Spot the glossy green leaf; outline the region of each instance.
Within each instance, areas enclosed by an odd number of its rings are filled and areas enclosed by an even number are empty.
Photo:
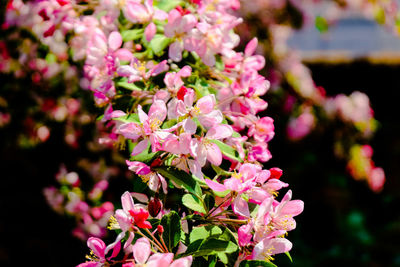
[[[129,114],[121,117],[115,118],[113,118],[113,120],[122,121],[120,122],[129,123],[131,122],[140,123],[139,117],[137,113],[132,113],[134,114]]]
[[[163,226],[164,230],[163,234],[163,238],[170,252],[173,248],[177,246],[180,240],[182,228],[181,230],[181,225],[180,216],[174,211],[172,211],[168,214],[163,216],[160,224]]]
[[[168,12],[176,7],[182,3],[182,1],[180,0],[160,0],[156,5],[158,8],[167,12]]]
[[[192,210],[206,214],[207,212],[205,209],[205,208],[202,201],[197,197],[191,194],[186,194],[182,197],[182,201],[183,205],[187,207]]]
[[[155,55],[160,56],[162,55],[167,47],[170,43],[171,39],[168,38],[161,34],[156,34],[150,42],[150,47],[154,53]]]
[[[231,253],[237,250],[238,246],[232,242],[218,239],[214,238],[209,238],[204,241],[196,252],[193,253],[193,256],[198,257],[196,256],[200,256],[213,255],[219,253],[217,252]]]
[[[200,186],[198,182],[190,175],[184,171],[178,169],[173,167],[167,167],[163,166],[165,167],[161,167],[153,168],[153,169],[164,177],[169,179],[174,182],[177,186],[182,187],[188,191],[189,192],[197,196],[197,197],[201,197],[202,193],[201,187]]]
[[[227,157],[240,162],[243,162],[243,159],[240,158],[238,152],[232,147],[218,140],[209,140],[212,142],[216,144],[220,149],[223,154]]]
[[[117,86],[120,87],[130,90],[135,91],[142,91],[143,89],[133,83],[129,83],[124,81],[121,81],[116,83]]]
[[[211,236],[218,236],[222,234],[223,233],[221,229],[217,226],[209,225],[211,226],[206,226],[196,227],[190,232],[190,236],[189,238],[191,243],[195,242],[197,240],[202,240],[202,241],[210,237]]]
[[[144,33],[144,29],[142,28],[138,29],[135,29],[122,31],[121,34],[122,38],[124,42],[140,39],[143,35]]]

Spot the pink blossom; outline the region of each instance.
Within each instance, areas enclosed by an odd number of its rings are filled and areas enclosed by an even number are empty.
[[[120,133],[127,138],[135,141],[142,137],[144,139],[138,143],[132,151],[132,155],[137,155],[139,154],[148,147],[149,141],[151,144],[153,152],[159,151],[162,147],[161,142],[171,135],[167,130],[163,130],[160,128],[166,117],[167,112],[166,103],[160,100],[156,100],[152,105],[147,115],[143,110],[141,106],[138,107],[138,112],[139,116],[140,124],[135,122],[122,124],[119,128]]]
[[[128,77],[128,81],[130,83],[143,80],[147,80],[151,77],[155,76],[169,69],[168,68],[167,61],[165,60],[155,65],[152,62],[144,63],[133,57],[129,65],[125,65],[118,67],[117,72],[121,77]]]
[[[129,166],[129,170],[130,170],[134,172],[146,182],[151,190],[157,192],[160,186],[162,186],[164,193],[167,193],[167,184],[164,177],[159,174],[160,173],[153,172],[149,166],[141,162],[135,161],[126,161],[127,165]]]
[[[210,129],[207,133],[205,137],[198,139],[192,139],[191,145],[191,154],[196,160],[200,166],[204,166],[207,159],[211,163],[217,166],[221,164],[222,160],[222,155],[221,151],[217,145],[210,140],[221,140],[230,137],[232,134],[232,128],[228,125],[217,125]]]
[[[288,240],[284,238],[266,238],[256,244],[253,250],[252,255],[252,259],[255,260],[270,260],[272,255],[278,254],[290,251],[292,247],[292,243]]]
[[[124,9],[123,10],[125,17],[129,20],[134,23],[149,23],[145,29],[145,36],[147,41],[151,41],[156,33],[156,27],[152,20],[155,19],[160,20],[164,20],[168,17],[167,13],[161,10],[154,9],[153,4],[153,0],[145,0],[144,5],[134,0],[128,0]]]
[[[273,119],[269,117],[263,117],[257,121],[249,128],[248,133],[248,137],[253,136],[256,141],[259,142],[269,142],[273,137],[275,133],[274,130]]]
[[[133,252],[133,256],[136,264],[141,266],[158,267],[166,266],[177,267],[189,267],[192,262],[192,256],[189,256],[173,261],[173,257],[174,257],[173,253],[156,253],[152,255],[151,247],[150,243],[148,239],[143,237],[143,238],[138,239],[132,247]]]
[[[182,15],[177,9],[174,9],[169,12],[168,17],[168,22],[165,27],[164,32],[165,36],[171,38],[175,38],[175,40],[169,47],[169,58],[177,62],[181,61],[182,57],[182,52],[184,49],[184,41],[186,37],[188,32],[194,28],[197,22],[197,20],[195,16],[191,14]]]

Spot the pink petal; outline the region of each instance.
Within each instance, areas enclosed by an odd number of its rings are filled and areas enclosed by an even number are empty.
[[[186,14],[188,15],[183,16],[181,24],[183,26],[182,29],[184,32],[188,32],[195,27],[197,23],[197,19],[194,15],[190,14]]]
[[[133,251],[133,256],[136,262],[140,264],[142,264],[146,263],[146,262],[149,257],[151,253],[151,250],[150,243],[147,238],[142,237],[141,239],[140,237],[132,247]]]
[[[198,162],[194,160],[189,159],[188,162],[189,168],[191,173],[195,176],[200,179],[204,179],[203,176],[202,169]]]
[[[97,267],[99,263],[97,262],[92,261],[88,262],[82,263],[76,266],[77,267]]]
[[[296,216],[303,212],[304,208],[304,202],[300,200],[292,200],[287,203],[284,206],[280,211],[280,214],[283,215],[287,215]]]
[[[177,40],[169,46],[169,50],[168,55],[170,59],[176,62],[180,62],[182,58],[182,52],[184,48],[182,42],[178,40]]]
[[[144,32],[145,36],[147,41],[150,42],[153,38],[156,33],[156,26],[152,21],[146,28]]]
[[[155,76],[159,74],[168,70],[169,68],[167,60],[164,60],[160,62],[160,63],[153,67],[151,69],[146,75],[149,77],[151,76]]]
[[[179,76],[182,77],[188,77],[190,76],[192,71],[191,67],[186,65],[186,66],[183,67],[178,73]]]
[[[254,54],[255,51],[257,47],[258,43],[258,42],[257,38],[253,38],[246,46],[245,51],[245,56],[248,57]]]
[[[254,260],[264,260],[265,256],[265,254],[269,255],[273,255],[286,252],[291,250],[292,246],[292,243],[288,240],[284,238],[275,238],[271,239],[265,238],[255,246],[253,251],[252,258]]]
[[[207,151],[207,158],[209,162],[217,166],[219,166],[222,162],[222,154],[219,148],[216,144],[212,143],[209,146],[208,144],[206,149]]]
[[[239,245],[243,247],[249,245],[252,237],[251,231],[252,229],[252,225],[250,224],[245,224],[247,225],[242,225],[238,230],[238,237]]]
[[[143,139],[145,140],[140,141],[134,148],[131,154],[133,156],[137,155],[143,152],[148,146],[148,139]]]
[[[205,179],[206,184],[213,190],[218,192],[222,192],[227,190],[227,188],[223,185],[214,181],[213,181],[209,179]]]
[[[223,116],[220,110],[214,110],[209,113],[205,115],[200,114],[200,115],[198,118],[200,122],[204,127],[209,128],[213,127],[216,125],[221,123],[223,119]]]
[[[87,246],[93,251],[95,255],[102,259],[104,259],[105,255],[105,251],[106,247],[105,243],[100,239],[95,237],[90,237],[87,242]]]
[[[214,139],[219,140],[232,136],[233,132],[232,127],[228,125],[219,125],[217,126],[212,127],[214,128],[209,129],[206,135],[206,138],[210,139]]]
[[[192,263],[192,256],[186,256],[188,257],[184,257],[174,261],[170,266],[171,267],[190,267]]]
[[[117,57],[119,60],[124,61],[131,61],[133,57],[133,55],[128,49],[122,48],[120,49],[119,49],[114,53],[115,57]]]
[[[110,49],[114,51],[121,47],[122,43],[122,37],[120,33],[116,31],[112,32],[111,32],[108,39],[108,45]]]
[[[148,120],[148,116],[143,110],[140,104],[138,107],[138,113],[139,119],[142,124],[146,122]]]
[[[168,18],[168,14],[165,11],[156,9],[154,13],[154,16],[153,17],[158,20],[166,20]]]
[[[183,123],[183,128],[185,132],[185,133],[194,134],[196,133],[197,127],[196,123],[191,119],[190,118],[186,119]]]
[[[248,204],[240,195],[238,195],[232,204],[234,213],[245,217],[250,217],[250,214]]]
[[[146,264],[146,267],[168,267],[173,260],[174,253],[158,253],[157,254],[153,254],[149,259]]]
[[[134,209],[134,202],[130,193],[131,192],[126,191],[121,197],[121,201],[122,205],[124,211],[127,212],[130,210]]]
[[[148,115],[151,121],[152,121],[155,119],[160,120],[158,121],[163,122],[165,119],[167,115],[167,108],[164,101],[160,100],[155,100],[153,104],[151,106],[149,110]]]
[[[216,101],[215,100],[215,95],[211,94],[201,98],[197,101],[196,105],[204,115],[205,114],[212,112],[210,111],[213,111]]]

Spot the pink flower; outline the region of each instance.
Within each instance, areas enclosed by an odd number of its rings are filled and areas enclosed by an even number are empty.
[[[122,124],[119,128],[120,133],[127,138],[135,141],[142,137],[144,139],[138,143],[134,148],[131,155],[137,155],[139,154],[148,147],[148,143],[150,142],[152,147],[152,151],[155,152],[160,150],[162,146],[160,142],[164,140],[171,134],[167,131],[160,128],[166,117],[167,109],[165,103],[161,100],[155,100],[151,106],[147,115],[143,110],[141,106],[138,107],[138,112],[139,116],[140,124],[134,122]]]
[[[272,255],[283,253],[290,251],[292,247],[292,243],[288,240],[284,238],[264,238],[263,240],[256,244],[253,250],[252,255],[252,259],[255,260],[270,260]]]
[[[174,253],[156,253],[152,255],[151,247],[150,243],[148,239],[143,237],[137,240],[136,242],[132,247],[133,255],[136,265],[142,266],[155,267],[165,267],[169,266],[174,267],[189,267],[192,262],[192,256],[189,256],[173,261]]]
[[[194,90],[182,87],[178,92],[178,98],[176,102],[176,110],[175,115],[178,117],[188,116],[192,118],[197,118],[202,125],[207,128],[210,128],[221,123],[223,118],[221,111],[214,109],[216,104],[215,96],[212,94],[203,97],[196,101],[194,108],[193,105],[195,95]],[[182,90],[184,93],[180,94]],[[170,107],[173,108],[173,106]]]
[[[119,241],[108,246],[106,246],[104,242],[100,239],[95,237],[90,237],[87,242],[88,247],[90,248],[93,253],[95,257],[91,257],[91,261],[84,263],[78,265],[77,267],[100,267],[104,265],[107,261],[117,256],[121,248],[121,244]],[[107,258],[106,257],[107,253],[112,249],[113,250],[111,256]]]
[[[160,186],[161,185],[163,189],[164,193],[167,193],[167,184],[163,176],[155,172],[153,172],[149,166],[141,162],[136,161],[130,162],[132,161],[126,161],[127,165],[129,166],[129,170],[133,171],[134,172],[146,182],[151,190],[155,192],[157,192]]]
[[[182,52],[184,49],[184,41],[186,37],[188,32],[196,26],[197,20],[195,16],[191,14],[182,15],[177,9],[172,9],[168,15],[168,22],[165,27],[164,32],[165,36],[171,38],[175,38],[175,40],[169,47],[169,58],[177,62],[181,61],[182,57]]]
[[[117,72],[121,77],[128,77],[128,81],[130,83],[143,80],[147,80],[151,77],[155,76],[163,72],[168,70],[167,60],[165,60],[155,65],[150,61],[146,64],[140,61],[136,58],[132,58],[130,65],[125,65],[118,67]]]
[[[273,119],[269,117],[263,117],[256,122],[252,125],[251,126],[248,131],[248,136],[254,136],[254,139],[258,142],[269,142],[273,137],[275,133],[274,130]]]
[[[164,20],[168,17],[167,13],[161,10],[154,9],[153,4],[153,0],[145,0],[144,6],[139,2],[132,0],[128,0],[124,9],[123,10],[125,17],[129,20],[134,23],[149,23],[145,29],[145,36],[147,41],[151,41],[156,33],[156,26],[152,20],[155,19],[160,20]]]
[[[229,137],[233,134],[232,128],[228,125],[219,125],[215,126],[208,131],[205,137],[198,139],[192,139],[191,145],[191,154],[199,164],[201,167],[205,165],[207,159],[211,163],[217,166],[221,165],[222,159],[222,155],[221,151],[217,145],[210,140],[221,140]]]

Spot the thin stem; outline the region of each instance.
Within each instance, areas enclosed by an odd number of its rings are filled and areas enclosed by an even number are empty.
[[[150,231],[149,231],[146,227],[145,230],[154,240],[159,246],[160,247],[164,248],[161,250],[165,253],[169,252],[168,249],[167,249],[164,247],[163,246]]]
[[[138,229],[137,233],[138,233],[149,240],[156,248],[165,253],[166,252],[161,245],[156,244],[155,242],[150,239]]]
[[[168,249],[166,245],[162,236],[162,234],[160,234],[160,239],[165,249],[168,251]]]
[[[205,218],[207,218],[216,210],[228,200],[231,196],[231,193],[226,200],[225,198],[222,202],[221,200],[221,202],[218,206],[209,211],[209,212]]]

